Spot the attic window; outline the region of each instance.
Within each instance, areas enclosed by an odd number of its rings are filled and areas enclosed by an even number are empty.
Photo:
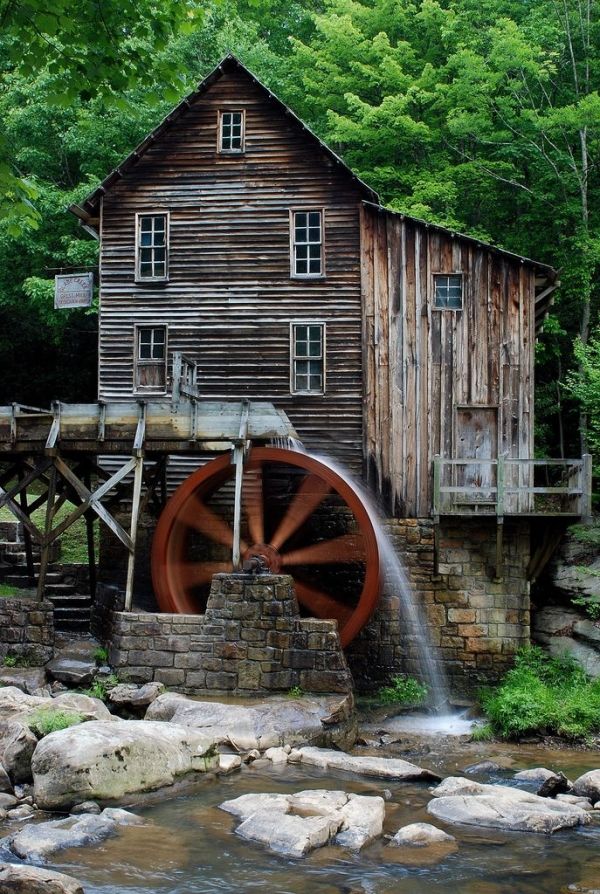
[[[165,281],[168,277],[168,233],[169,217],[167,213],[157,214],[138,214],[136,232],[136,279],[147,281]]]
[[[291,272],[292,277],[303,278],[316,278],[324,276],[323,239],[323,210],[305,210],[291,212],[291,241],[292,245]]]
[[[245,116],[243,111],[221,111],[219,114],[219,151],[222,153],[242,153],[244,149]]]
[[[434,308],[456,310],[462,309],[463,303],[463,278],[462,274],[434,274]]]

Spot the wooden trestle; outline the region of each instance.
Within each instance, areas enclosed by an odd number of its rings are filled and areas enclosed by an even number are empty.
[[[113,402],[89,404],[54,403],[50,411],[16,404],[0,407],[0,508],[6,506],[23,525],[29,577],[34,578],[32,543],[39,545],[41,554],[37,591],[38,600],[43,597],[51,545],[83,515],[86,521],[91,590],[95,590],[94,520],[97,516],[115,535],[129,552],[126,583],[126,610],[131,608],[139,515],[152,502],[157,510],[166,500],[166,470],[169,454],[204,457],[207,452],[222,452],[231,448],[237,468],[236,497],[245,452],[250,442],[265,443],[298,437],[285,413],[266,402],[213,402],[190,399]],[[131,520],[128,532],[115,517],[114,508],[124,500],[131,500]],[[67,502],[74,507],[67,517],[55,525],[56,512]],[[46,505],[43,529],[34,522],[33,512]],[[101,456],[111,455],[110,471],[102,467]]]

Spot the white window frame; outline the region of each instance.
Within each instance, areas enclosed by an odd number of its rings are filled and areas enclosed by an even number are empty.
[[[324,279],[326,275],[325,266],[325,208],[320,208],[312,207],[310,208],[294,208],[290,209],[290,218],[289,222],[290,232],[290,277],[293,279]],[[320,263],[321,269],[319,273],[298,273],[296,270],[296,264],[297,260],[296,253],[296,242],[295,233],[296,229],[295,222],[296,215],[301,213],[305,214],[316,213],[320,214],[320,229],[321,233],[320,246]],[[318,244],[316,243],[299,243],[302,244]]]
[[[290,322],[290,393],[296,395],[322,395],[326,393],[327,382],[326,377],[327,337],[327,325],[324,320],[306,319],[295,319]],[[322,364],[322,385],[320,390],[314,390],[298,389],[296,386],[296,362],[299,360],[320,360]],[[321,330],[321,357],[298,356],[296,353],[296,340],[295,329],[300,326],[318,326]]]
[[[168,358],[169,326],[161,322],[156,323],[152,322],[134,323],[133,368],[133,394],[149,394],[162,395],[168,393]],[[138,371],[140,366],[149,365],[153,363],[158,366],[159,362],[151,358],[147,359],[141,359],[139,355],[140,351],[140,332],[145,329],[153,330],[160,329],[164,330],[165,335],[164,346],[164,356],[163,360],[164,368],[164,386],[140,385],[138,382]]]
[[[221,109],[218,111],[217,134],[217,146],[219,154],[232,155],[242,155],[245,151],[246,119],[246,113],[244,109],[236,108],[230,109]],[[223,147],[223,116],[229,114],[241,114],[241,146],[238,148],[227,148]]]
[[[465,295],[465,274],[461,271],[440,271],[432,274],[431,286],[432,304],[432,309],[436,311],[441,311],[460,312],[464,309]],[[436,305],[436,281],[437,277],[459,277],[461,282],[461,306],[459,307],[442,306]]]
[[[135,281],[139,283],[160,282],[167,282],[169,278],[170,242],[170,212],[165,210],[158,209],[141,212],[137,212],[135,216]],[[157,216],[165,217],[165,274],[162,276],[141,276],[141,219],[149,217],[159,217]]]

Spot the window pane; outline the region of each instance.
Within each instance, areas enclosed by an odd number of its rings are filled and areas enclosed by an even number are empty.
[[[438,274],[434,276],[434,307],[442,309],[446,308],[455,309],[461,309],[463,304],[463,288],[462,275],[458,274]]]
[[[142,277],[152,277],[152,263],[143,262],[140,266],[140,273]]]
[[[152,234],[149,232],[142,232],[141,237],[141,245],[144,246],[148,246],[152,244]]]
[[[152,218],[147,216],[140,218],[141,226],[141,232],[151,232],[152,228]]]
[[[320,227],[321,219],[321,212],[309,212],[309,225],[312,227]]]

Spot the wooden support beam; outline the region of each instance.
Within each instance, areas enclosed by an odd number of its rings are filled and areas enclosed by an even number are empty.
[[[494,579],[494,583],[501,583],[503,580],[503,519],[497,517],[496,536],[495,574]]]
[[[589,523],[592,519],[592,456],[589,454],[584,454],[582,458],[582,482],[581,486],[582,494],[582,501],[581,512],[583,523]]]
[[[32,541],[32,537],[30,531],[24,527],[23,536],[25,549],[28,580],[32,587],[35,581]],[[31,512],[28,505],[28,501],[26,489],[22,489],[19,494],[20,507],[25,514],[30,518]],[[19,482],[25,476],[21,466],[18,472]]]
[[[242,404],[239,429],[233,452],[233,460],[235,467],[234,517],[233,528],[233,540],[232,557],[233,571],[241,571],[241,559],[240,552],[241,530],[242,491],[244,458],[247,445],[248,435],[249,402],[246,398]]]
[[[91,510],[85,513],[86,535],[88,559],[90,594],[92,601],[95,602],[97,586],[96,559],[95,552],[94,525],[94,514]],[[84,481],[87,488],[91,493],[91,477],[89,467],[84,474]]]
[[[49,537],[52,527],[55,511],[55,503],[57,476],[57,471],[54,465],[50,472],[50,476],[46,509],[44,536],[44,540],[42,545],[40,563],[40,570],[37,587],[37,597],[38,601],[42,601],[44,594],[46,577],[49,560],[50,541]]]
[[[126,584],[125,603],[125,611],[130,611],[132,606],[135,564],[135,554],[138,530],[138,525],[140,502],[143,479],[143,453],[135,458],[135,468],[133,494],[131,516],[130,537],[131,545],[129,549]]]
[[[56,450],[60,436],[61,426],[61,406],[60,402],[53,402],[52,406],[53,414],[53,420],[46,442],[45,450],[48,455]]]

